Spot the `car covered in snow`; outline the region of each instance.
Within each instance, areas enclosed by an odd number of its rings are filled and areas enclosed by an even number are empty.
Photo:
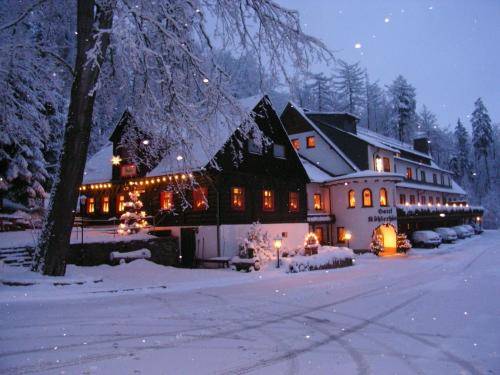
[[[471,236],[476,234],[475,230],[471,225],[467,224],[463,225],[462,225],[470,234]]]
[[[483,233],[483,229],[480,224],[474,223],[469,224],[474,228],[475,234],[479,234]]]
[[[439,227],[434,229],[434,231],[440,235],[442,239],[443,243],[444,242],[450,243],[458,239],[457,233],[453,230],[449,228],[443,227]]]
[[[413,232],[412,237],[412,241],[415,247],[437,247],[441,244],[442,240],[440,235],[434,231],[428,230],[424,230],[418,231]]]
[[[451,228],[451,229],[455,231],[459,239],[461,239],[466,238],[471,236],[471,234],[467,229],[460,225],[461,226],[455,226]]]

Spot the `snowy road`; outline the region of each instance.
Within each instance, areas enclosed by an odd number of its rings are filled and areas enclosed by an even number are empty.
[[[164,290],[133,294],[122,292],[79,297],[65,301],[61,299],[2,302],[0,309],[0,372],[10,374],[262,374],[500,374],[500,231],[491,232],[434,250],[414,250],[409,257],[384,259],[367,256],[359,257],[355,267],[327,272],[323,271],[292,275],[261,272],[260,277],[248,278],[247,282],[173,292]]]

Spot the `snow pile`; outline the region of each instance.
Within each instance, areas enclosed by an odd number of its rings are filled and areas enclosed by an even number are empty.
[[[317,270],[336,268],[350,266],[354,263],[354,254],[352,250],[344,247],[343,248],[328,246],[322,246],[319,250],[318,254],[310,256],[304,256],[300,255],[292,258],[285,258],[284,262],[285,262],[287,271],[292,273]]]
[[[110,261],[119,260],[117,261],[124,260],[144,259],[148,259],[151,258],[151,254],[150,250],[146,249],[139,249],[141,250],[132,251],[124,253],[116,252],[111,252],[110,257]]]
[[[484,208],[481,206],[457,205],[456,204],[452,205],[397,205],[397,209],[400,210],[406,214],[413,214],[421,212],[465,212],[484,211]]]

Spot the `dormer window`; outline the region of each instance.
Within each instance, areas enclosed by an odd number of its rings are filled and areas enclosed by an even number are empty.
[[[306,139],[306,144],[307,148],[314,148],[316,147],[315,138],[314,136],[308,136]]]
[[[299,150],[300,148],[300,140],[298,139],[293,139],[291,140],[292,146],[293,146],[295,150]]]
[[[388,157],[384,157],[383,160],[383,168],[384,172],[390,172],[391,170],[390,163],[390,159]]]

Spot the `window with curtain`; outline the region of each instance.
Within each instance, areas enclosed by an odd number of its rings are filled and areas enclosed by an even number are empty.
[[[366,188],[365,188],[362,193],[362,197],[363,207],[371,207],[373,206],[372,197],[372,193],[370,189]]]
[[[297,192],[290,192],[289,195],[289,208],[290,212],[298,212],[299,210],[299,193]]]
[[[204,210],[208,208],[207,200],[208,190],[206,187],[200,187],[193,190],[193,210],[199,211]]]
[[[388,206],[388,198],[387,191],[385,188],[381,188],[379,194],[379,200],[380,206]]]
[[[102,199],[101,206],[102,212],[105,213],[109,213],[109,198],[108,196],[104,196]]]
[[[231,208],[236,211],[243,211],[245,208],[245,199],[244,188],[242,187],[232,187],[231,190]]]
[[[263,211],[271,212],[274,211],[274,192],[271,190],[263,190],[262,195],[263,198],[262,203],[262,207]]]
[[[349,190],[348,195],[348,207],[350,208],[354,208],[356,203],[355,195],[355,191],[353,190]]]

